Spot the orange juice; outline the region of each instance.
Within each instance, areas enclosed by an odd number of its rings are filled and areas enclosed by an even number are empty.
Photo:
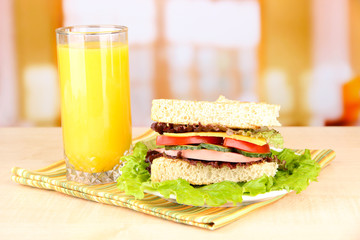
[[[75,170],[91,173],[105,172],[113,169],[119,162],[120,158],[129,147],[131,143],[131,124],[130,101],[128,56],[128,47],[126,43],[86,42],[80,45],[58,44],[58,61],[61,86],[61,115],[65,155]]]

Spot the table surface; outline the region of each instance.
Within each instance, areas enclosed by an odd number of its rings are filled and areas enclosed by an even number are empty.
[[[63,158],[61,128],[0,128],[0,191],[0,239],[49,239],[188,239],[204,238],[209,239],[278,239],[360,239],[360,127],[283,127],[279,129],[284,137],[287,148],[306,148],[319,149],[330,148],[336,151],[337,156],[333,162],[321,172],[317,182],[313,182],[305,191],[299,194],[291,193],[275,203],[259,209],[224,227],[214,231],[206,230],[169,221],[124,208],[102,204],[73,197],[52,191],[38,189],[20,185],[11,181],[10,169],[15,166],[34,170],[48,165]],[[137,136],[147,128],[134,128],[132,136]]]

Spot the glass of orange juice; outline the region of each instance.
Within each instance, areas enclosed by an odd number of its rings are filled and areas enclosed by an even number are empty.
[[[56,29],[57,39],[58,67],[60,80],[61,100],[61,117],[65,158],[67,169],[67,180],[88,184],[101,184],[115,181],[119,174],[118,169],[120,159],[130,147],[131,141],[131,122],[128,54],[127,27],[110,25],[98,26],[75,26]]]

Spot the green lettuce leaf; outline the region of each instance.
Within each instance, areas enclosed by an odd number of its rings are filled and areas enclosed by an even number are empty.
[[[275,190],[283,189],[296,191],[298,193],[307,188],[311,181],[317,181],[317,177],[319,173],[321,168],[319,164],[311,159],[311,155],[309,150],[305,150],[304,154],[300,155],[295,154],[292,150],[288,149],[284,149],[282,152],[272,151],[272,154],[276,155],[282,164],[280,166],[274,180],[275,183],[272,189]]]
[[[138,142],[135,146],[132,155],[124,156],[120,160],[126,164],[120,169],[121,175],[117,180],[117,184],[118,188],[126,192],[127,194],[135,196],[135,198],[140,199],[144,197],[143,187],[142,184],[150,179],[150,175],[146,168],[150,165],[144,161],[148,148],[142,142]]]
[[[294,190],[298,193],[305,189],[309,185],[310,181],[315,181],[320,171],[320,166],[315,161],[311,160],[310,150],[306,150],[304,154],[298,155],[293,151],[289,149],[285,149],[280,152],[272,151],[272,154],[277,156],[280,164],[277,174],[273,177],[266,176],[244,183],[237,183],[228,181],[202,186],[193,186],[188,182],[182,179],[170,180],[158,183],[152,183],[150,179],[150,175],[147,169],[150,165],[144,161],[147,151],[147,146],[140,142],[135,145],[133,154],[122,158],[122,161],[127,161],[121,169],[122,174],[117,181],[118,188],[127,194],[133,196],[137,199],[142,199],[144,196],[144,190],[160,192],[166,199],[175,194],[178,203],[196,206],[201,206],[205,204],[212,206],[220,206],[228,202],[238,203],[242,202],[242,196],[247,195],[254,196],[276,190],[284,189],[288,191]]]
[[[281,134],[275,130],[272,130],[268,137],[262,136],[267,139],[269,145],[276,148],[283,148],[284,142],[283,138]],[[264,134],[268,134],[267,132]]]
[[[282,136],[278,131],[274,129],[270,129],[267,127],[261,127],[263,128],[255,129],[237,129],[239,130],[228,129],[227,134],[232,135],[230,134],[234,134],[246,136],[256,138],[262,138],[266,139],[266,140],[270,146],[277,148],[283,148],[284,141]]]
[[[257,179],[244,183],[240,183],[244,189],[244,193],[246,193],[251,196],[255,196],[259,194],[263,194],[267,192],[271,191],[274,183],[274,178],[265,175]]]

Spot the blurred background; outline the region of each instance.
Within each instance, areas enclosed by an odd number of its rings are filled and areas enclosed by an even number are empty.
[[[60,126],[59,87],[57,72],[55,29],[62,26],[85,24],[114,24],[129,26],[131,96],[133,126],[149,126],[151,102],[152,98],[173,98],[197,100],[215,100],[221,94],[228,98],[244,101],[263,101],[281,105],[280,120],[284,125],[303,126],[360,125],[360,0],[304,0],[298,1],[278,0],[103,0],[0,0],[0,126]]]

